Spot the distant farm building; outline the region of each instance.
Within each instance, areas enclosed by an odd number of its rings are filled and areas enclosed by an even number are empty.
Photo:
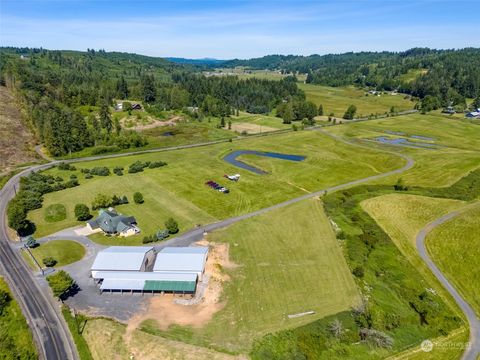
[[[208,255],[208,247],[167,247],[156,253],[153,247],[131,246],[113,246],[99,252],[91,268],[91,276],[98,285],[101,291],[119,292],[168,292],[176,294],[195,294],[197,282],[202,280]]]
[[[110,208],[109,210],[101,210],[98,217],[94,219],[87,222],[87,228],[92,231],[100,230],[109,235],[117,235],[125,237],[137,234],[141,231],[137,226],[136,219],[132,216],[125,216],[117,213],[114,209]]]

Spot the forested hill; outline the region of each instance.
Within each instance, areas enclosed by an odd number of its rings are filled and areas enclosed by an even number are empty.
[[[234,111],[243,110],[256,113],[267,113],[283,101],[290,99],[304,99],[304,94],[298,88],[293,77],[278,81],[255,79],[240,79],[236,77],[205,77],[190,64],[175,64],[164,59],[131,54],[90,50],[86,52],[20,48],[0,48],[0,83],[11,88],[18,97],[37,136],[53,156],[60,156],[92,146],[98,146],[119,148],[140,147],[146,145],[146,139],[141,134],[123,129],[112,117],[110,113],[115,100],[140,101],[147,112],[157,115],[170,110],[183,110],[191,106],[199,108],[195,115],[226,117]]]
[[[391,90],[396,89],[422,98],[429,94],[441,98],[449,97],[454,103],[457,96],[474,98],[480,93],[480,48],[468,48],[457,50],[436,50],[425,48],[414,48],[403,52],[365,52],[323,55],[300,56],[288,55],[273,55],[247,60],[233,60],[223,63],[222,67],[244,66],[253,69],[263,69],[280,70],[288,73],[295,72],[308,74],[307,82],[332,86],[357,85],[375,87],[379,90]]]

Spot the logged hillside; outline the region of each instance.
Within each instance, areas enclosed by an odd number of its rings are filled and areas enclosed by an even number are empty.
[[[90,50],[86,52],[20,48],[0,48],[0,82],[15,90],[39,139],[53,156],[61,156],[94,146],[100,146],[121,149],[147,146],[147,138],[138,132],[126,130],[111,113],[114,103],[120,100],[141,102],[146,112],[161,118],[165,111],[175,110],[186,111],[189,106],[198,108],[193,115],[201,120],[204,116],[227,117],[235,111],[242,110],[255,113],[268,113],[286,98],[304,98],[303,92],[299,90],[295,82],[287,80],[278,82],[258,79],[218,78],[208,78],[197,72],[189,65],[176,65],[164,59],[131,54]]]
[[[223,63],[222,67],[244,66],[253,69],[260,69],[281,70],[288,73],[307,73],[307,83],[335,86],[353,85],[374,87],[378,90],[396,90],[423,98],[429,95],[438,98],[445,107],[449,103],[455,105],[465,103],[465,98],[474,98],[480,95],[480,49],[472,48],[457,50],[434,50],[426,48],[415,48],[402,52],[367,52],[321,55],[301,56],[287,55],[273,55],[247,60],[233,60]]]

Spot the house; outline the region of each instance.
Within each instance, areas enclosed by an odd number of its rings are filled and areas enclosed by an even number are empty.
[[[465,118],[473,118],[480,119],[480,109],[477,109],[477,111],[468,112],[465,116],[467,117]]]
[[[155,257],[155,252],[153,247],[137,246],[112,246],[98,252],[98,253],[91,268],[91,276],[95,279],[104,279],[101,275],[102,272],[116,273],[128,271],[131,272],[143,272],[150,269],[154,263]]]
[[[100,210],[99,215],[96,219],[87,222],[87,228],[92,231],[100,229],[106,234],[112,235],[116,235],[120,236],[125,237],[137,234],[141,231],[136,225],[137,225],[136,219],[132,216],[125,216],[117,213],[114,209],[110,208],[109,210]]]
[[[190,273],[195,274],[201,282],[205,270],[205,266],[208,256],[208,247],[164,247],[158,254],[153,268],[153,272],[162,273],[183,273],[181,274]]]
[[[131,109],[134,110],[141,110],[142,108],[142,106],[138,103],[132,103],[131,105]]]
[[[451,114],[455,114],[455,109],[451,106],[449,106],[445,108],[442,111],[442,113]]]

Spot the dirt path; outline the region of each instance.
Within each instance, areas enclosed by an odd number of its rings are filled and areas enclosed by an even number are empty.
[[[138,125],[127,129],[131,130],[140,131],[141,131],[158,127],[170,126],[174,126],[183,119],[181,116],[174,116],[165,121],[155,119],[152,123],[144,125]]]

